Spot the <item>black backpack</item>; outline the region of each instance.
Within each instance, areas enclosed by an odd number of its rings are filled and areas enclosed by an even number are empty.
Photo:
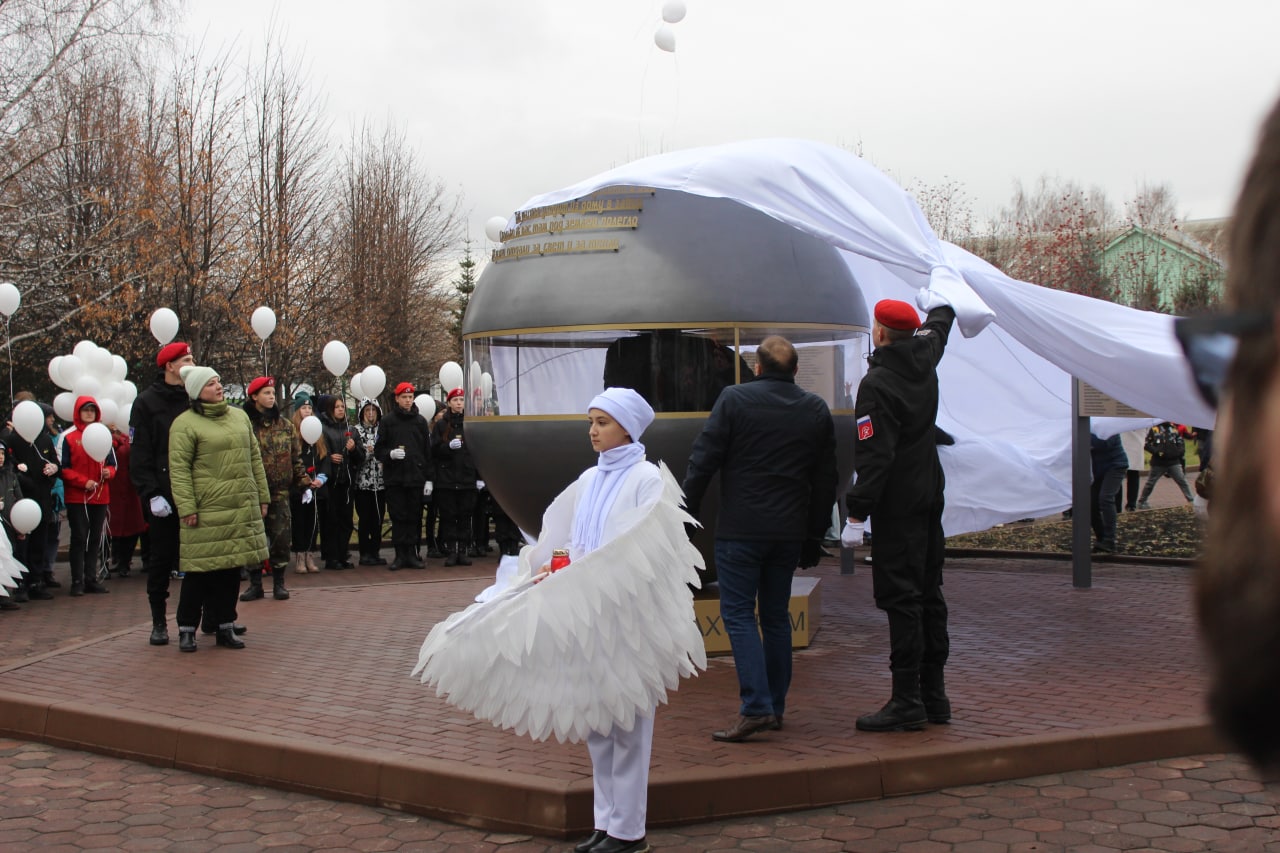
[[[1166,427],[1160,427],[1148,433],[1143,447],[1156,459],[1163,462],[1173,461],[1184,455],[1185,447],[1183,438],[1174,429]]]

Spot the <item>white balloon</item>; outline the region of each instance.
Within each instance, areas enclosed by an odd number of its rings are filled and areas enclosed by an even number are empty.
[[[118,355],[111,355],[112,364],[112,368],[110,372],[110,378],[115,381],[120,382],[124,381],[128,372],[128,366],[124,358]]]
[[[494,216],[487,220],[485,226],[485,232],[488,239],[493,242],[500,242],[501,238],[501,232],[506,228],[507,218],[500,216]]]
[[[48,375],[57,387],[63,387],[60,372],[60,366],[64,356],[55,356],[50,361],[48,367]]]
[[[45,424],[45,417],[43,411],[37,403],[29,400],[21,401],[15,408],[11,419],[15,430],[21,437],[29,443],[33,442],[39,435]]]
[[[369,398],[377,398],[386,388],[386,374],[378,365],[369,365],[362,371],[361,378],[362,387]]]
[[[129,380],[123,380],[121,383],[121,388],[116,398],[121,407],[130,406],[137,396],[138,392],[135,383]]]
[[[21,305],[21,294],[11,282],[0,283],[0,312],[6,317],[11,317]]]
[[[58,386],[69,391],[73,389],[75,382],[85,373],[84,362],[77,356],[75,354],[63,356],[58,368],[59,379]]]
[[[674,53],[676,48],[675,34],[671,27],[664,23],[656,31],[654,35],[654,41],[656,46],[665,52]]]
[[[118,419],[119,411],[119,407],[115,400],[105,394],[97,400],[99,408],[99,421],[109,427],[119,428]]]
[[[81,443],[85,451],[91,458],[100,463],[106,460],[112,448],[112,439],[110,431],[106,426],[99,422],[95,422],[88,425],[83,429]]]
[[[424,393],[417,396],[414,401],[420,415],[421,415],[429,421],[434,415],[436,406],[435,401],[430,395]]]
[[[269,307],[261,306],[252,313],[250,322],[255,334],[264,342],[275,330],[277,321],[274,313]]]
[[[350,386],[351,394],[358,400],[366,399],[362,382],[362,374],[358,373],[353,375],[350,381]]]
[[[314,445],[320,438],[323,431],[323,427],[318,417],[312,415],[303,419],[300,424],[300,432],[303,439],[309,444]]]
[[[57,417],[66,422],[70,422],[73,420],[74,412],[75,395],[70,391],[65,391],[56,395],[53,400],[53,406]]]
[[[100,394],[102,387],[101,382],[94,376],[86,374],[81,376],[76,382],[72,390],[76,397],[87,396],[97,398]]]
[[[118,418],[118,422],[122,431],[127,431],[127,428],[131,422],[131,416],[132,402],[120,404]]]
[[[464,378],[462,369],[460,365],[453,361],[448,361],[441,366],[439,373],[439,378],[442,388],[446,394],[453,389],[462,386]]]
[[[662,9],[662,17],[665,22],[673,24],[682,21],[686,15],[687,9],[684,0],[667,0]]]
[[[481,385],[483,397],[487,400],[492,397],[493,387],[493,378],[488,372],[483,372],[481,378]]]
[[[91,369],[91,359],[92,353],[98,349],[98,345],[89,340],[81,340],[73,347],[73,354],[80,358],[85,364],[86,370]]]
[[[10,512],[10,522],[16,531],[22,534],[28,534],[39,525],[42,517],[42,512],[38,503],[30,498],[24,498],[15,502]]]
[[[473,361],[470,367],[469,385],[469,389],[472,395],[481,388],[482,369],[478,362]]]
[[[339,341],[333,340],[325,345],[322,352],[322,360],[326,368],[336,377],[341,376],[346,370],[350,362],[350,354],[346,345]]]
[[[93,350],[88,357],[91,371],[98,378],[104,380],[109,379],[113,368],[112,354],[104,348],[98,347]]]
[[[179,326],[179,320],[175,312],[165,306],[154,311],[150,319],[150,329],[153,335],[161,345],[167,344],[173,340],[177,333]]]

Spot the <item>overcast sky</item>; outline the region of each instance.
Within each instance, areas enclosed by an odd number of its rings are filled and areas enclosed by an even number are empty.
[[[485,220],[514,211],[529,198],[648,154],[743,139],[782,136],[808,138],[857,150],[901,182],[958,180],[973,199],[976,216],[992,215],[1008,201],[1017,179],[1030,186],[1044,174],[1102,187],[1117,210],[1141,182],[1170,184],[1184,219],[1228,215],[1260,121],[1280,93],[1280,3],[1275,0],[1205,0],[1029,2],[1018,0],[686,0],[688,16],[675,26],[676,52],[667,54],[653,45],[663,0],[188,0],[186,31],[213,47],[234,41],[242,50],[259,46],[274,13],[291,49],[307,58],[315,90],[323,94],[337,141],[362,121],[400,126],[428,172],[458,193],[469,216],[471,236],[483,246]]]

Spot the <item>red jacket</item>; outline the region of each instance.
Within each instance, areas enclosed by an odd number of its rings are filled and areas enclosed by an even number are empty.
[[[113,452],[109,452],[103,463],[96,462],[82,447],[83,432],[87,425],[82,421],[80,411],[89,402],[97,406],[96,400],[89,396],[82,396],[76,399],[73,421],[76,428],[65,435],[62,446],[60,475],[65,483],[65,504],[81,504],[104,505],[109,503],[110,497],[108,483],[115,473],[115,458]],[[86,492],[86,485],[89,480],[94,480],[99,484],[93,492]]]

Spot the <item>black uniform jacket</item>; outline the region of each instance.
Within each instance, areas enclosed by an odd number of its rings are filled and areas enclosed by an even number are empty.
[[[767,541],[792,541],[820,538],[829,526],[837,479],[834,422],[823,399],[798,387],[790,375],[766,372],[753,381],[725,388],[717,400],[704,427],[693,446],[683,486],[689,511],[696,518],[712,476],[719,470],[721,503],[716,529],[716,538]]]
[[[432,479],[430,430],[427,421],[419,413],[415,404],[407,413],[396,404],[380,421],[373,454],[383,465],[384,483],[389,486],[422,487],[427,480]],[[390,452],[399,447],[404,449],[406,457],[402,460],[391,459]]]
[[[150,499],[161,495],[172,507],[173,503],[170,481],[169,458],[169,431],[174,420],[190,408],[191,401],[184,386],[166,384],[162,376],[137,397],[132,408],[130,420],[130,440],[131,446],[129,476],[141,500],[145,512],[150,515]]]
[[[464,413],[456,413],[449,411],[435,424],[432,434],[432,451],[435,462],[435,473],[434,486],[438,489],[475,489],[479,475],[464,436]],[[455,437],[463,438],[463,445],[458,449],[450,449],[449,442]]]
[[[856,427],[854,462],[857,477],[845,500],[850,517],[863,521],[870,515],[884,518],[908,516],[928,512],[942,505],[945,480],[938,457],[935,427],[939,396],[936,367],[942,358],[955,315],[950,306],[933,309],[914,336],[876,349],[868,359],[869,369],[859,385],[855,409]]]

